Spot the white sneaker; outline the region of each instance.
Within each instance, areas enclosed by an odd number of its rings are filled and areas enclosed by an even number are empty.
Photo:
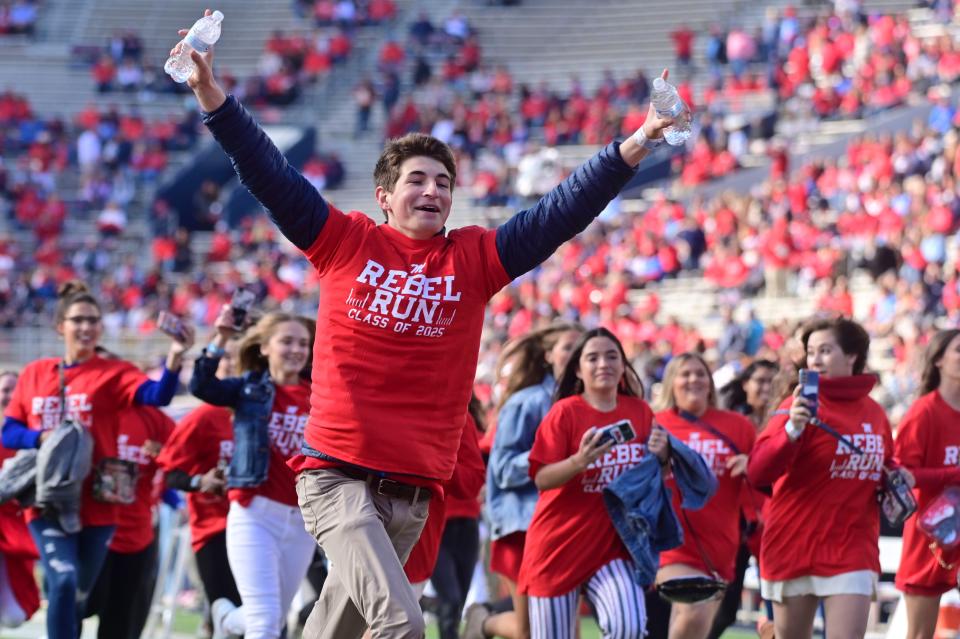
[[[233,635],[224,629],[223,625],[228,615],[238,607],[233,602],[226,598],[219,598],[212,603],[211,608],[211,615],[213,627],[212,639],[229,639],[233,637],[237,637],[237,635]]]

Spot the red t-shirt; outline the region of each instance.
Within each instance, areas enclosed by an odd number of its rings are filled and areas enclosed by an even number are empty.
[[[869,374],[844,378],[821,378],[818,416],[864,451],[864,456],[856,454],[829,434],[811,424],[806,427],[797,442],[790,442],[784,427],[788,415],[774,415],[757,439],[748,466],[748,479],[755,487],[773,486],[773,493],[768,503],[760,557],[761,577],[778,582],[804,576],[830,576],[858,570],[880,571],[878,542],[879,536],[879,509],[876,498],[884,464],[892,462],[893,444],[890,426],[882,407],[867,395],[877,379]],[[793,398],[789,397],[779,407],[788,411]]]
[[[910,408],[899,425],[895,443],[897,460],[915,474],[916,486],[914,490],[919,513],[948,486],[960,485],[960,413],[945,402],[937,390],[920,397]],[[913,587],[938,588],[942,586],[956,587],[956,570],[950,571],[942,568],[929,548],[931,539],[917,528],[917,515],[908,519],[904,526],[901,562],[896,577],[896,585],[901,590]],[[948,564],[960,559],[960,548],[947,551],[937,550],[941,558]]]
[[[287,464],[288,460],[300,451],[303,443],[304,430],[309,418],[310,404],[310,384],[306,381],[302,381],[296,385],[276,386],[276,393],[269,424],[270,456],[267,478],[262,484],[254,488],[236,488],[228,491],[229,499],[247,507],[254,497],[259,495],[289,506],[299,506],[296,491],[296,474]]]
[[[139,467],[136,488],[136,499],[132,504],[121,506],[117,527],[109,547],[112,551],[129,554],[143,551],[153,540],[153,509],[162,490],[162,475],[158,475],[159,466],[155,457],[151,456],[147,442],[163,445],[168,439],[174,427],[174,421],[159,409],[152,406],[134,406],[122,412],[119,417],[121,425],[117,446],[119,459],[135,462]]]
[[[405,572],[410,583],[415,584],[429,579],[434,569],[446,521],[449,517],[451,507],[463,509],[462,502],[470,499],[479,506],[477,495],[483,486],[486,474],[482,456],[479,447],[479,434],[473,417],[468,413],[465,425],[462,430],[455,469],[452,478],[443,484],[443,494],[434,496],[431,500],[426,524],[404,567]]]
[[[729,443],[703,426],[688,421],[672,410],[657,412],[654,419],[668,431],[702,456],[718,479],[718,490],[703,509],[686,512],[686,519],[679,517],[684,533],[684,544],[660,554],[660,565],[683,564],[698,568],[709,574],[710,570],[701,555],[697,541],[711,563],[724,580],[730,581],[734,578],[736,558],[740,542],[740,515],[744,476],[731,477],[726,466],[728,460],[738,454],[749,454],[756,438],[754,427],[745,417],[732,412],[709,408],[700,418],[701,422],[708,424],[727,437],[735,444],[740,453],[735,452]],[[674,511],[680,515],[680,493],[672,479],[668,483],[672,490]],[[687,519],[693,528],[694,534],[689,533]]]
[[[519,590],[532,596],[547,597],[562,595],[587,582],[601,567],[618,558],[630,560],[630,556],[615,530],[603,502],[602,490],[624,471],[638,464],[646,453],[646,442],[650,434],[653,415],[648,405],[639,398],[619,396],[617,408],[609,412],[597,411],[580,396],[572,396],[555,403],[538,428],[529,457],[531,478],[545,466],[565,459],[577,452],[583,433],[592,427],[602,427],[628,418],[637,436],[629,442],[620,444],[561,487],[541,492],[528,530],[519,580]]]
[[[120,425],[118,416],[122,409],[132,406],[136,391],[148,378],[128,361],[108,360],[95,356],[64,370],[65,380],[66,414],[71,416],[90,431],[94,441],[93,460],[94,468],[103,457],[117,457],[117,441]],[[18,380],[10,403],[6,411],[7,416],[25,423],[33,430],[51,430],[57,426],[61,417],[59,358],[36,360],[26,366]],[[117,520],[117,507],[112,504],[93,501],[91,491],[94,472],[85,481],[81,505],[81,519],[84,526],[114,525]],[[32,507],[27,518],[33,520],[40,514]]]
[[[232,458],[234,449],[232,419],[232,412],[226,408],[203,404],[182,418],[161,452],[157,462],[167,471],[179,470],[192,476],[205,473],[218,465],[227,466]],[[226,519],[229,509],[229,502],[225,496],[196,492],[187,495],[192,543],[195,552],[201,549],[212,537],[226,529]]]
[[[460,431],[463,425],[477,361],[485,306],[490,297],[510,280],[497,255],[494,231],[471,226],[425,240],[413,240],[357,211],[346,216],[331,205],[328,218],[316,241],[305,253],[319,274],[319,305],[313,358],[311,412],[304,439],[314,448],[343,462],[390,473],[410,474],[441,481],[452,476]],[[327,466],[321,460],[299,456],[290,463],[296,471]]]

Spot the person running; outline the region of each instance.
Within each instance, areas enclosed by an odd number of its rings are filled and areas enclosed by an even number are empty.
[[[121,507],[119,520],[103,566],[89,597],[86,616],[96,615],[98,619],[97,639],[135,639],[140,637],[147,620],[157,578],[159,557],[154,525],[155,509],[160,497],[157,456],[173,430],[174,421],[157,408],[149,406],[136,406],[123,411],[120,416],[121,427],[118,442],[118,459],[137,465],[137,476],[133,501]]]
[[[46,628],[48,639],[76,639],[88,595],[100,571],[119,517],[119,506],[94,490],[94,478],[102,475],[109,467],[109,460],[117,458],[121,411],[133,405],[163,406],[170,402],[176,390],[183,355],[193,344],[193,328],[185,325],[182,335],[171,342],[160,381],[151,381],[130,362],[100,357],[96,351],[103,329],[99,302],[82,282],[72,281],[61,286],[54,324],[65,342],[63,357],[36,360],[24,367],[5,415],[1,442],[8,448],[37,448],[67,418],[87,428],[93,440],[92,464],[94,469],[85,481],[79,510],[80,530],[66,530],[60,513],[34,507],[28,512],[29,528],[40,553],[48,602]]]
[[[167,487],[186,492],[192,546],[201,583],[208,604],[224,597],[238,607],[241,601],[227,557],[226,537],[227,517],[230,503],[226,496],[226,469],[233,455],[232,412],[227,408],[203,403],[182,418],[156,460],[166,472],[165,482]],[[236,375],[239,339],[229,339],[226,343],[215,374],[218,379],[225,379]],[[212,619],[207,612],[207,622],[212,630]]]
[[[238,354],[241,377],[217,378],[219,360],[230,337],[237,331],[233,310],[226,304],[215,321],[216,335],[196,363],[190,385],[191,393],[208,404],[233,408],[234,449],[228,473],[230,508],[227,518],[226,541],[228,560],[243,604],[239,608],[227,598],[216,599],[210,606],[215,638],[241,635],[248,639],[280,637],[284,627],[286,614],[310,563],[316,543],[306,531],[297,502],[294,473],[285,462],[300,449],[309,411],[310,384],[300,376],[308,363],[315,330],[312,321],[276,311],[263,316],[243,337]]]
[[[810,402],[801,397],[794,372],[783,380],[779,407],[759,436],[748,463],[748,479],[754,487],[773,487],[768,505],[760,557],[761,596],[773,602],[775,633],[778,639],[810,638],[818,606],[823,602],[827,637],[863,637],[866,632],[870,602],[875,592],[880,569],[878,542],[880,525],[876,494],[883,481],[884,467],[893,465],[893,442],[890,425],[883,408],[868,396],[877,378],[864,373],[870,339],[861,324],[841,318],[811,321],[802,328],[801,339],[806,354],[805,367],[820,374],[816,415],[812,414]],[[810,421],[814,416],[865,452],[861,455]]]
[[[40,595],[34,575],[34,565],[39,556],[26,524],[24,508],[16,499],[0,504],[0,627],[16,628],[32,617],[40,607]],[[0,410],[5,411],[10,402],[18,377],[17,372],[3,370],[0,374]],[[0,445],[0,464],[17,452]]]
[[[402,560],[414,545],[427,515],[430,496],[451,476],[476,369],[486,301],[510,281],[535,267],[587,226],[634,176],[637,165],[662,139],[662,130],[673,123],[650,110],[640,130],[623,142],[606,146],[530,209],[522,211],[496,229],[473,227],[447,231],[456,180],[456,164],[450,146],[429,135],[413,134],[388,142],[374,168],[375,198],[387,221],[379,225],[361,212],[343,213],[329,203],[287,161],[235,98],[227,96],[212,76],[212,49],[206,53],[189,52],[196,68],[187,81],[204,113],[204,122],[231,160],[241,180],[266,209],[283,234],[304,253],[319,275],[318,338],[314,347],[311,414],[302,455],[290,461],[298,476],[298,497],[308,527],[330,560],[333,568],[303,632],[309,638],[358,637],[370,625],[378,639],[420,638],[425,632],[417,600],[402,570]]]
[[[467,609],[465,639],[478,639],[495,636],[523,639],[529,636],[529,629],[526,597],[517,592],[516,586],[521,565],[526,530],[532,518],[539,493],[529,474],[528,456],[538,427],[552,404],[557,379],[563,372],[573,347],[583,329],[576,324],[558,323],[530,333],[507,345],[501,357],[501,369],[509,367],[497,416],[497,424],[488,464],[486,486],[486,514],[491,530],[490,570],[506,579],[513,603],[513,610],[493,615],[490,604],[478,603]]]
[[[735,623],[742,599],[743,584],[750,556],[759,557],[762,533],[762,510],[767,498],[767,494],[746,485],[742,491],[741,542],[737,556],[734,580],[728,584],[708,638],[720,639],[726,629]],[[746,416],[754,426],[755,431],[759,434],[766,422],[772,397],[773,385],[779,367],[775,362],[759,359],[752,362],[733,380],[719,390],[720,403],[723,408]]]
[[[718,491],[701,510],[691,511],[681,510],[679,490],[673,489],[673,506],[683,529],[683,545],[660,554],[660,568],[657,575],[657,582],[696,575],[718,577],[729,583],[734,578],[737,550],[740,544],[740,507],[748,456],[756,438],[754,427],[746,418],[736,413],[717,409],[717,394],[708,365],[700,355],[688,352],[675,356],[667,365],[655,420],[675,437],[702,456],[718,480]],[[672,603],[669,633],[671,639],[705,639],[722,600],[717,598],[695,603]]]
[[[919,513],[947,487],[960,485],[960,329],[938,331],[930,341],[924,353],[919,397],[911,406],[900,423],[895,443],[897,458],[916,478],[915,494]],[[911,639],[932,639],[935,635],[941,595],[957,587],[957,571],[960,549],[930,549],[930,538],[917,527],[919,517],[915,514],[904,523],[902,554],[895,581],[897,588],[904,593],[908,624],[906,638]]]
[[[527,533],[519,579],[519,590],[529,597],[530,632],[533,639],[573,639],[576,633],[579,597],[582,592],[595,609],[603,637],[642,637],[646,626],[643,589],[634,582],[630,555],[614,528],[601,496],[602,490],[621,473],[639,463],[645,454],[655,454],[665,465],[670,450],[665,430],[653,427],[653,413],[643,400],[638,376],[628,362],[619,340],[609,331],[599,327],[584,333],[578,340],[557,385],[555,402],[538,430],[529,456],[530,474],[541,492]],[[603,440],[604,427],[627,420],[635,436],[621,443]]]

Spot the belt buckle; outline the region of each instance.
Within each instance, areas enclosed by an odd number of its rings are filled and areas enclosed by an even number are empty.
[[[394,497],[398,495],[400,483],[388,478],[380,478],[377,483],[376,491],[378,495],[389,497]],[[389,487],[390,493],[385,492],[385,487]]]

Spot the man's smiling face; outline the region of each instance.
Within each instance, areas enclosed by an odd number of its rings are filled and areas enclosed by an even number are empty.
[[[375,195],[380,206],[387,216],[387,224],[406,236],[415,239],[427,239],[434,236],[444,227],[451,210],[453,185],[450,175],[442,163],[432,158],[424,156],[415,156],[404,161],[400,167],[400,175],[391,192],[382,187],[377,187]]]

